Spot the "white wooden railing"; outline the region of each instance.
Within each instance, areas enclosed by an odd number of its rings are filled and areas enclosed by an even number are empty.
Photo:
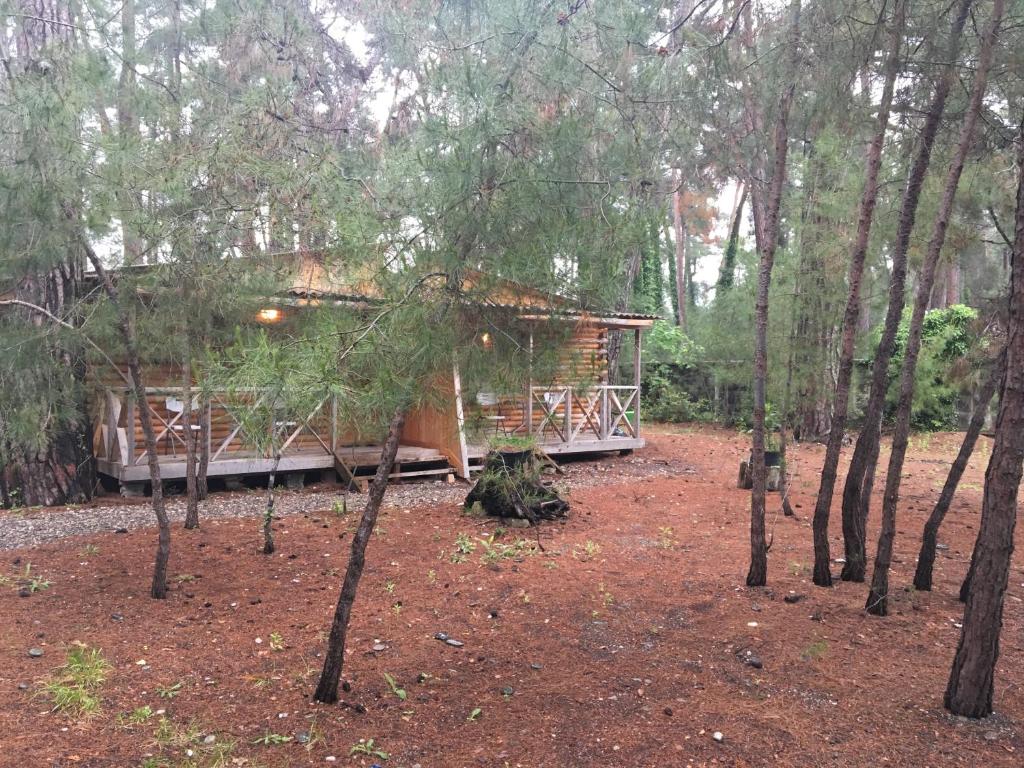
[[[620,436],[638,438],[640,433],[639,406],[639,387],[635,385],[600,385],[591,387],[579,388],[568,386],[544,387],[531,385],[524,426],[526,432],[541,437],[549,434],[564,443],[594,440],[605,440]]]

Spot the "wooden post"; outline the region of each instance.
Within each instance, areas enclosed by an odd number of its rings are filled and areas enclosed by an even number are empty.
[[[572,429],[573,425],[572,420],[572,388],[568,385],[565,389],[565,438],[566,442],[572,442]]]
[[[526,388],[527,408],[527,431],[528,435],[533,435],[533,395],[532,390],[533,386],[532,379],[532,366],[534,341],[533,334],[533,324],[530,325],[529,342],[528,379]]]
[[[337,448],[337,395],[331,395],[331,429],[330,438],[331,452],[333,453]]]
[[[136,404],[134,395],[128,391],[127,395],[128,405],[126,420],[126,430],[125,432],[127,439],[128,462],[132,464],[135,462],[135,414]]]
[[[459,454],[459,464],[456,468],[459,477],[468,480],[470,476],[467,439],[465,433],[465,413],[461,387],[461,379],[457,362],[453,366],[453,386],[455,402],[457,431]]]
[[[600,423],[600,439],[605,440],[609,437],[609,399],[609,393],[607,381],[601,386]]]
[[[635,332],[634,373],[634,382],[636,389],[636,393],[634,397],[634,437],[640,438],[640,398],[641,376],[641,329],[637,328]]]

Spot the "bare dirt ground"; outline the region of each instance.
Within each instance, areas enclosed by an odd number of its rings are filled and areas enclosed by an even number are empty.
[[[570,520],[539,529],[544,551],[533,551],[535,531],[512,529],[498,539],[509,551],[484,542],[497,524],[463,516],[451,497],[424,504],[409,496],[385,511],[371,547],[351,630],[343,705],[325,706],[310,702],[355,520],[332,513],[323,495],[310,494],[277,523],[278,555],[259,555],[257,522],[251,518],[211,517],[197,533],[174,529],[171,597],[160,603],[147,598],[155,531],[95,532],[2,552],[0,571],[13,581],[0,588],[0,766],[371,766],[763,766],[1018,766],[1024,763],[1024,573],[1019,555],[1011,571],[993,717],[978,723],[950,717],[940,705],[963,613],[955,598],[978,527],[983,471],[991,445],[983,439],[943,529],[933,593],[909,592],[920,531],[960,440],[956,434],[916,438],[907,464],[893,571],[893,614],[884,620],[863,614],[866,585],[842,583],[828,591],[810,585],[810,517],[823,447],[802,445],[794,450],[796,520],[776,515],[778,496],[770,495],[769,527],[774,536],[767,589],[747,589],[749,494],[734,487],[747,438],[721,429],[655,428],[649,447],[630,459],[645,471],[624,471],[619,457],[572,466]],[[112,667],[100,690],[101,713],[82,720],[54,711],[39,687],[76,641],[100,648]],[[19,598],[16,581],[28,565],[49,587]],[[362,738],[389,756],[349,755]],[[838,507],[831,528],[834,557],[842,554]],[[440,631],[465,644],[454,648],[434,638]],[[149,706],[136,724],[125,723],[125,714]],[[877,502],[868,536],[877,536]]]

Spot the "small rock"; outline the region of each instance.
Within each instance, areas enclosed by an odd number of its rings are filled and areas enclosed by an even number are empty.
[[[712,735],[713,740],[721,744],[724,740],[724,736],[723,733],[719,731],[715,731]]]
[[[115,613],[111,614],[111,620],[117,622],[121,622],[124,618],[123,614],[119,613]]]
[[[311,739],[310,733],[307,731],[297,731],[294,736],[296,742],[300,744],[308,744]]]
[[[18,689],[21,690],[28,690],[29,686],[27,683],[23,682],[18,684]]]
[[[203,739],[203,745],[213,745],[216,741],[216,736],[213,734],[208,734]]]
[[[531,669],[536,670],[540,670],[544,667],[541,664],[537,663],[531,663],[530,665]]]
[[[663,713],[668,717],[672,717],[673,715],[673,709],[670,707],[666,707],[663,709]]]
[[[116,528],[114,532],[116,534],[125,534],[129,533],[127,528],[120,527],[122,528]]]
[[[949,549],[949,545],[940,543],[936,545],[936,549],[939,550],[947,550]]]
[[[454,647],[463,647],[464,643],[460,641],[453,638],[447,638],[444,642],[448,645]]]
[[[387,649],[387,645],[383,643],[375,643],[372,647],[373,652],[379,652],[383,651]]]
[[[514,689],[510,686],[506,686],[501,689],[502,695],[506,697],[511,697],[514,693]]]
[[[984,739],[988,741],[996,741],[998,738],[998,733],[994,731],[989,731],[984,734]]]
[[[21,587],[18,591],[19,598],[20,597],[26,598],[31,596],[32,592],[28,587]]]
[[[347,680],[342,682],[342,688],[344,692],[351,692],[352,688],[351,683]]]
[[[757,656],[753,654],[748,653],[744,659],[744,663],[749,666],[756,669],[763,669],[763,663],[761,659]]]
[[[33,647],[28,649],[28,656],[33,658],[37,658],[42,657],[44,653],[43,649],[37,647]]]
[[[329,755],[325,757],[325,761],[328,762],[332,762],[332,763],[336,761],[336,757],[333,755]]]
[[[784,603],[791,604],[795,604],[803,600],[805,596],[801,594],[789,594],[783,597]]]

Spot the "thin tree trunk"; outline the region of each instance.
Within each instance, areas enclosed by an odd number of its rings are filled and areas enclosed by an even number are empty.
[[[126,310],[121,305],[117,290],[99,258],[83,234],[80,241],[88,259],[99,277],[117,320],[117,326],[126,351],[128,366],[144,437],[147,460],[152,488],[151,503],[158,525],[158,545],[156,553],[151,591],[153,599],[165,599],[167,592],[167,566],[170,554],[171,537],[169,520],[166,513],[158,455],[156,434],[148,404],[136,337]],[[72,211],[66,211],[67,218],[74,223],[78,216]]]
[[[738,249],[740,227],[742,222],[743,210],[747,196],[748,186],[740,181],[740,190],[735,208],[732,215],[728,239],[723,257],[716,288],[716,298],[718,294],[717,291],[727,290],[732,287],[735,277],[736,258]]]
[[[186,453],[186,491],[187,503],[184,528],[193,530],[199,526],[198,499],[196,469],[197,460],[196,453],[196,439],[193,431],[192,408],[193,391],[192,386],[192,355],[190,335],[186,326],[185,333],[185,344],[183,370],[183,407],[182,422]]]
[[[943,703],[954,714],[970,717],[985,717],[993,712],[994,672],[998,656],[1003,609],[1013,548],[1018,496],[1024,459],[1024,125],[1023,121],[1018,136],[1018,183],[1014,248],[1012,254],[1006,370],[997,420],[994,446],[987,470],[980,528],[972,559],[973,574],[968,592],[962,630]],[[1003,0],[996,0],[997,8],[993,12],[996,19]]]
[[[275,553],[275,544],[273,536],[272,526],[275,503],[275,494],[274,489],[276,474],[280,464],[281,456],[280,450],[275,450],[274,460],[268,476],[266,502],[262,528],[263,534],[263,554],[269,555]]]
[[[767,544],[765,526],[766,485],[767,473],[764,454],[767,371],[767,338],[769,291],[780,226],[780,208],[787,167],[788,139],[788,119],[796,85],[791,81],[785,87],[779,101],[774,138],[774,160],[767,200],[762,200],[759,191],[752,185],[758,181],[751,179],[756,241],[760,255],[755,311],[755,324],[753,390],[752,470],[753,486],[751,501],[751,561],[746,580],[747,586],[764,586],[767,581]],[[798,1],[793,3],[791,39],[793,61],[796,61],[799,29],[800,5]]]
[[[973,0],[960,0],[947,43],[944,65],[928,109],[902,197],[893,253],[887,310],[882,334],[873,362],[870,391],[861,429],[848,470],[843,493],[842,522],[846,560],[840,579],[856,582],[864,582],[866,569],[866,526],[879,450],[881,422],[888,385],[888,370],[904,306],[909,246],[921,192],[930,162],[931,154],[954,77],[963,29]]]
[[[957,456],[950,468],[948,475],[939,497],[924,527],[921,546],[914,578],[914,587],[919,590],[931,591],[933,582],[933,569],[936,552],[938,531],[947,513],[963,473],[966,468],[987,416],[991,401],[1002,379],[1003,373],[1003,355],[990,375],[982,391]]]
[[[916,365],[920,350],[924,317],[928,307],[937,264],[945,238],[957,189],[968,151],[973,143],[976,127],[987,85],[987,75],[992,63],[994,48],[1004,7],[1004,0],[994,0],[991,21],[983,39],[969,104],[966,111],[956,149],[947,175],[939,208],[922,268],[906,345],[894,431],[883,500],[882,520],[871,586],[865,606],[869,614],[887,616],[888,576],[896,528],[896,516],[903,465],[908,443],[916,373]]]
[[[397,453],[401,433],[405,420],[405,412],[399,409],[393,416],[375,475],[368,492],[367,501],[352,544],[351,553],[332,623],[323,669],[313,699],[325,703],[335,703],[338,698],[338,688],[343,668],[346,638],[351,612],[364,566],[366,548],[373,531]]]
[[[675,176],[675,189],[673,193],[674,263],[675,282],[674,289],[676,293],[678,310],[677,317],[679,326],[685,331],[687,324],[687,309],[688,299],[686,287],[687,269],[687,263],[685,246],[686,228],[683,211],[682,176],[681,172],[677,172]]]
[[[199,442],[197,475],[196,482],[196,496],[199,501],[205,501],[208,496],[208,471],[210,455],[210,399],[203,386],[199,404],[200,429],[198,435]]]
[[[900,70],[900,60],[905,12],[905,2],[898,0],[892,22],[893,27],[889,53],[885,68],[885,80],[879,105],[875,133],[867,153],[867,171],[860,207],[857,233],[851,256],[848,278],[848,297],[843,320],[841,345],[831,423],[813,519],[814,562],[813,583],[825,587],[832,587],[831,560],[828,532],[830,512],[847,417],[857,326],[861,305],[860,290],[878,190],[878,178],[896,78]]]

